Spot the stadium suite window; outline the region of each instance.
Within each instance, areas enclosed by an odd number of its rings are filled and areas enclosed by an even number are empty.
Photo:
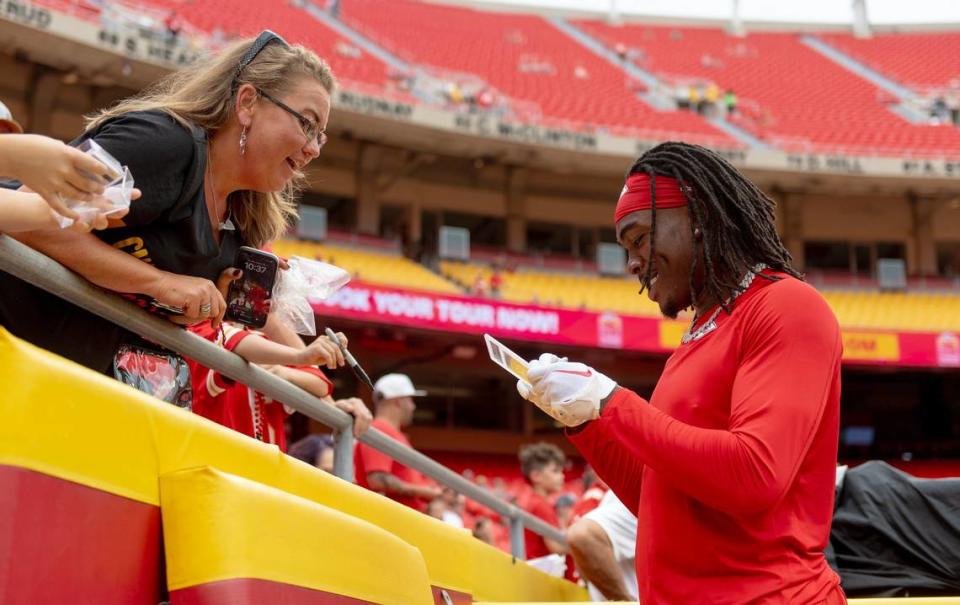
[[[383,204],[380,209],[380,221],[379,234],[382,239],[389,240],[403,241],[407,226],[407,221],[408,211],[407,207]]]
[[[595,227],[591,228],[580,228],[575,231],[576,239],[575,245],[577,249],[579,258],[592,261],[596,259],[597,249],[597,245],[601,243],[606,243],[617,244],[616,234],[614,229],[610,228],[604,228]]]
[[[905,259],[905,245],[901,242],[857,242],[835,241],[806,241],[804,247],[805,266],[807,270],[817,269],[841,271],[873,277],[877,259]]]
[[[870,458],[898,459],[908,452],[916,459],[951,458],[960,455],[960,379],[948,373],[917,372],[906,370],[891,372],[879,372],[870,368],[844,369],[842,380],[840,461]],[[862,430],[865,426],[872,429],[872,438],[868,444]]]
[[[574,243],[574,229],[571,225],[555,223],[535,222],[531,221],[527,225],[527,247],[531,252],[552,253],[564,255],[571,255],[575,254]]]
[[[483,430],[491,430],[516,433],[520,431],[522,421],[521,414],[522,407],[516,405],[512,395],[516,395],[514,383],[493,381],[481,386],[476,384],[474,388],[432,389],[437,395],[429,395],[418,401],[413,424],[422,427],[457,428]]]
[[[355,230],[357,222],[357,207],[356,200],[352,198],[340,197],[322,193],[307,191],[302,196],[302,204],[321,207],[327,209],[327,222],[328,228],[347,231]]]
[[[503,218],[474,214],[449,211],[442,211],[442,225],[469,229],[471,245],[502,247],[506,245],[506,222]]]
[[[937,264],[938,274],[945,277],[952,278],[960,278],[960,241],[953,241],[951,242],[937,242],[936,246]]]

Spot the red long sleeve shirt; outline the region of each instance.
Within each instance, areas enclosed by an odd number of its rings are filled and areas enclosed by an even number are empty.
[[[836,319],[825,301],[810,285],[778,273],[781,280],[773,282],[759,277],[737,300],[731,314],[720,313],[716,329],[699,340],[680,346],[668,361],[649,403],[623,387],[615,391],[599,418],[569,437],[628,508],[636,511],[639,520],[636,556],[641,604],[652,605],[662,603],[843,603],[838,576],[830,569],[823,554],[828,541],[832,517],[839,422],[841,339]]]

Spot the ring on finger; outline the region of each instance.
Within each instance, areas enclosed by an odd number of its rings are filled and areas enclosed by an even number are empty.
[[[212,307],[210,303],[206,303],[201,305],[200,304],[199,311],[204,314],[209,314],[211,310]]]

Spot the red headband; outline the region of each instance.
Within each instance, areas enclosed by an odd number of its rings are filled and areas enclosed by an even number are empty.
[[[649,175],[643,172],[638,172],[629,176],[619,198],[615,212],[615,222],[619,222],[624,216],[636,211],[647,210],[652,207],[650,186],[651,180]],[[657,209],[676,208],[686,206],[688,202],[676,179],[657,175],[655,179],[655,201]]]

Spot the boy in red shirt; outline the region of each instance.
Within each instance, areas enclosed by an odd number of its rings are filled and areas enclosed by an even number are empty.
[[[568,436],[638,520],[636,561],[641,603],[748,603],[832,604],[846,602],[838,577],[828,566],[823,553],[828,541],[832,516],[839,421],[841,339],[837,321],[822,296],[801,280],[775,230],[773,202],[722,158],[705,148],[681,143],[664,143],[642,155],[631,170],[614,214],[619,242],[627,251],[629,268],[666,317],[674,317],[684,308],[693,307],[696,316],[678,348],[670,358],[649,402],[585,365],[546,354],[530,365],[530,385],[518,383],[520,393],[568,427]]]
[[[532,492],[519,504],[523,509],[553,526],[559,526],[558,519],[552,498],[558,494],[564,485],[564,467],[566,460],[564,453],[555,445],[543,442],[521,447],[519,457],[522,474],[532,487]],[[567,552],[562,544],[525,529],[524,534],[527,560],[545,556],[553,553],[562,554]]]

